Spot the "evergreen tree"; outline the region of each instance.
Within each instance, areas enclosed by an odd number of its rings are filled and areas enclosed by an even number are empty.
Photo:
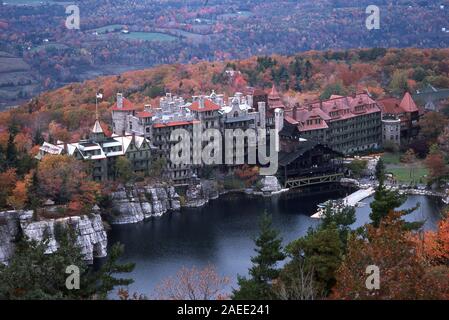
[[[15,167],[17,164],[17,150],[14,141],[14,136],[11,132],[9,135],[6,152],[6,166],[9,168]]]
[[[374,201],[370,205],[372,211],[370,214],[370,218],[372,221],[372,225],[377,228],[380,224],[381,220],[388,216],[391,212],[400,207],[407,199],[406,195],[402,195],[397,191],[387,190],[384,185],[382,180],[381,182],[376,190],[374,197]],[[412,223],[405,223],[406,228],[411,229],[416,229],[420,228],[423,224],[423,222],[416,222]],[[415,207],[410,209],[401,211],[402,216],[410,214],[418,208],[421,205],[418,203]]]
[[[380,182],[378,183],[383,184],[385,176],[385,166],[382,158],[380,158],[377,163],[375,169],[375,173],[376,179]]]
[[[312,272],[314,279],[314,288],[315,294],[322,296],[327,296],[332,288],[335,284],[335,275],[342,261],[343,251],[343,244],[341,240],[339,230],[334,222],[333,222],[325,228],[319,228],[316,230],[310,229],[306,237],[295,240],[286,247],[286,251],[291,259],[285,266],[282,271],[281,280],[286,282],[287,286],[290,280],[297,278],[302,275],[295,273],[302,265],[306,272]],[[296,282],[301,281],[299,278]]]
[[[42,145],[44,143],[44,139],[42,135],[42,133],[40,129],[37,129],[33,138],[33,143],[36,145]]]
[[[96,271],[85,262],[80,248],[76,243],[76,234],[73,228],[56,225],[55,230],[55,236],[60,247],[54,254],[45,254],[48,243],[48,236],[43,242],[39,242],[22,238],[17,244],[14,255],[7,266],[0,265],[0,299],[83,299],[106,298],[108,292],[118,285],[128,285],[133,281],[129,279],[117,279],[112,275],[117,272],[130,272],[135,265],[118,265],[117,260],[124,249],[119,245],[114,245],[110,250],[110,255],[100,270]],[[70,275],[66,273],[67,267],[72,265],[78,267],[80,272],[80,290],[69,290],[66,286],[66,279]]]
[[[249,270],[250,278],[238,277],[239,290],[233,290],[233,299],[238,300],[255,299],[260,300],[267,299],[271,299],[275,296],[272,290],[272,281],[278,277],[280,271],[277,267],[277,263],[285,258],[281,245],[282,240],[279,236],[279,232],[272,228],[272,220],[270,216],[265,213],[262,217],[260,224],[260,234],[255,240],[257,256],[251,258],[253,265]]]
[[[351,234],[351,230],[350,225],[356,222],[356,213],[354,207],[344,207],[340,209],[334,210],[331,204],[326,206],[322,219],[322,222],[319,228],[322,229],[330,229],[336,227],[338,231],[342,246],[342,252],[346,252],[346,249],[349,236]]]
[[[0,144],[0,173],[5,171],[6,169],[6,155],[4,151],[2,146]]]

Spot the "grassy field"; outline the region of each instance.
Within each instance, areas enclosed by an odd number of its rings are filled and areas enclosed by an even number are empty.
[[[119,24],[115,24],[113,25],[109,25],[98,28],[89,31],[91,32],[95,32],[95,31],[99,33],[100,34],[102,34],[110,32],[118,31],[122,30],[124,26]]]
[[[132,32],[128,34],[121,34],[120,36],[125,39],[132,40],[153,41],[158,41],[165,42],[172,41],[176,40],[176,37],[169,35],[161,33],[145,32]]]
[[[58,43],[46,43],[48,44],[43,44],[39,46],[35,47],[30,50],[30,52],[34,52],[42,50],[50,49],[63,50],[69,48],[67,45]]]
[[[400,164],[400,154],[398,153],[385,153],[382,157],[383,160],[385,165],[394,164]]]
[[[401,184],[408,184],[417,183],[421,184],[426,183],[426,177],[428,174],[428,170],[423,167],[404,167],[402,168],[396,168],[386,169],[386,173],[392,173],[397,181]]]
[[[423,184],[427,182],[426,176],[428,175],[428,171],[421,161],[417,160],[413,163],[405,164],[400,161],[401,153],[385,153],[382,158],[386,167],[386,172],[393,174],[398,183],[403,184]]]

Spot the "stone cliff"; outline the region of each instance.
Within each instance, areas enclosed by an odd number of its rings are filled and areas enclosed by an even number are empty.
[[[200,207],[206,205],[210,199],[218,198],[218,193],[216,183],[208,181],[189,185],[182,196],[177,193],[174,187],[165,185],[138,187],[132,186],[122,187],[111,195],[112,206],[110,214],[106,215],[108,220],[112,224],[127,224],[140,222],[148,218],[161,216],[167,212],[180,210],[181,207]]]
[[[176,192],[174,187],[166,186],[148,186],[146,187],[123,187],[112,193],[111,197],[112,203],[112,207],[111,214],[107,215],[108,219],[111,224],[127,224],[140,222],[147,218],[161,216],[169,210],[179,210],[181,206],[180,197]]]
[[[77,235],[77,243],[85,257],[85,260],[91,262],[94,258],[107,256],[107,235],[100,215],[94,214],[56,219],[50,219],[39,221],[33,221],[33,211],[7,211],[5,212],[0,212],[0,262],[3,263],[7,262],[13,253],[17,237],[20,232],[25,236],[30,239],[38,241],[42,241],[45,236],[49,237],[48,246],[46,252],[51,253],[55,252],[58,248],[58,243],[55,234],[55,226],[65,226],[69,225],[73,227]]]

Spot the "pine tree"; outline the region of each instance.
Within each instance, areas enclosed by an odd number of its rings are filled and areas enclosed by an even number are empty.
[[[2,146],[0,144],[0,173],[5,171],[6,169],[6,155],[4,151]]]
[[[385,177],[385,166],[382,158],[380,158],[377,163],[375,169],[375,175],[380,184],[383,184]]]
[[[351,233],[351,225],[356,222],[355,207],[344,207],[340,209],[334,210],[330,204],[324,209],[324,214],[322,218],[322,222],[319,229],[331,229],[335,227],[339,230],[338,231],[342,246],[342,252],[346,252],[348,238]]]
[[[374,197],[374,201],[370,205],[372,211],[370,214],[370,218],[372,221],[372,225],[377,228],[380,224],[381,220],[388,216],[391,212],[400,207],[407,199],[406,195],[402,195],[397,191],[387,190],[383,183],[380,183],[376,191]],[[409,229],[416,229],[420,228],[423,224],[423,222],[417,222],[413,223],[405,223],[404,225]],[[404,210],[400,212],[402,216],[410,214],[418,208],[420,205],[418,202],[417,206],[407,210]]]
[[[341,240],[339,230],[334,221],[324,228],[320,227],[316,230],[310,229],[307,236],[296,240],[292,242],[286,247],[286,251],[291,259],[285,266],[282,271],[281,279],[288,285],[290,280],[296,278],[301,275],[294,273],[302,264],[306,274],[312,271],[314,279],[314,290],[316,295],[323,296],[327,296],[331,289],[335,284],[335,275],[342,261],[343,251],[344,246]],[[296,282],[302,280],[298,279]]]
[[[6,152],[6,164],[8,168],[12,168],[16,166],[17,162],[17,150],[14,141],[14,136],[11,132],[9,135]]]
[[[44,139],[42,135],[42,133],[40,129],[37,129],[35,132],[35,134],[33,138],[33,143],[36,145],[42,145],[44,143]]]
[[[58,250],[52,254],[45,254],[49,238],[47,237],[41,242],[33,241],[22,238],[17,242],[15,253],[7,266],[0,265],[0,300],[5,299],[80,299],[107,298],[107,293],[119,285],[126,285],[133,283],[131,279],[114,278],[113,274],[129,272],[134,268],[134,264],[118,265],[117,261],[123,251],[123,247],[117,244],[112,247],[107,260],[99,270],[95,270],[86,263],[80,247],[76,244],[76,231],[70,226],[56,225],[54,232],[59,245]],[[67,267],[72,265],[78,267],[80,272],[80,290],[70,290],[66,288]]]
[[[272,220],[270,216],[265,213],[262,217],[260,224],[260,233],[258,237],[255,241],[257,255],[251,259],[253,265],[249,270],[250,278],[238,277],[239,290],[233,290],[233,299],[237,300],[252,299],[262,300],[263,299],[270,299],[274,298],[274,294],[272,290],[272,283],[279,275],[280,270],[277,267],[277,263],[285,259],[285,255],[282,251],[282,240],[279,236],[279,232],[272,228]]]

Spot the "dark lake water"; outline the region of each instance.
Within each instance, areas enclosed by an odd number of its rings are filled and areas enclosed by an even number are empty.
[[[125,245],[125,253],[121,261],[136,263],[136,268],[129,276],[136,281],[129,288],[131,292],[143,293],[150,297],[154,294],[154,289],[159,282],[169,276],[174,276],[181,267],[203,267],[210,263],[215,265],[220,274],[230,277],[231,282],[227,290],[235,287],[237,274],[246,275],[250,264],[250,258],[254,253],[254,245],[252,240],[258,233],[258,218],[265,210],[273,215],[273,226],[280,231],[285,243],[305,235],[308,229],[317,225],[320,221],[309,217],[316,212],[316,205],[328,199],[341,198],[347,194],[347,190],[340,189],[320,194],[288,193],[272,198],[249,197],[242,194],[225,195],[203,207],[198,209],[184,209],[179,212],[168,213],[162,217],[148,220],[139,224],[114,226],[108,235],[110,245],[118,241]],[[421,207],[405,219],[409,221],[426,220],[424,229],[435,229],[440,217],[440,201],[436,198],[421,196],[410,196],[402,208],[410,208],[420,201]],[[372,197],[363,201],[365,205],[357,209],[357,220],[353,227],[357,227],[369,222],[370,204]]]

